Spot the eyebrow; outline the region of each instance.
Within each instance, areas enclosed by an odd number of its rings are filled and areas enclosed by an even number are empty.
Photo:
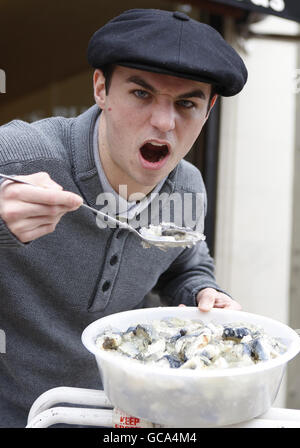
[[[138,76],[130,76],[126,81],[130,83],[134,83],[152,92],[153,93],[157,93],[157,90],[151,85],[142,78]],[[202,89],[198,88],[181,94],[177,97],[179,99],[197,97],[204,100],[206,99],[206,96]]]

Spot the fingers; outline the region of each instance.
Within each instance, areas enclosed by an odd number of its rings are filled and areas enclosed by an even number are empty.
[[[24,176],[17,176],[15,177],[35,185],[33,186],[17,183],[9,180],[5,181],[1,187],[1,197],[3,194],[3,199],[18,200],[24,202],[48,205],[62,205],[72,210],[78,208],[82,203],[82,198],[74,193],[66,191],[63,191],[63,187],[52,180],[48,173],[40,172],[32,175]]]
[[[19,235],[15,233],[15,234],[22,243],[28,243],[48,234],[53,233],[56,227],[56,224],[50,223],[49,224],[41,225],[34,229],[31,229],[27,231],[22,231]]]
[[[11,232],[22,242],[28,242],[53,231],[63,215],[68,212],[73,211],[80,207],[83,202],[81,197],[71,192],[64,191],[62,187],[52,180],[47,173],[38,173],[28,176],[18,176],[19,179],[32,183],[34,186],[17,183],[9,180],[2,183],[0,187],[0,215],[3,220]]]
[[[63,190],[63,187],[58,184],[51,178],[47,172],[39,172],[31,175],[25,175],[15,176],[17,180],[18,179],[23,180],[26,182],[31,183],[34,185],[46,188],[54,188],[58,189]]]
[[[26,175],[14,176],[15,179],[22,180],[29,183],[30,184],[41,187],[46,188],[55,188],[63,191],[63,187],[58,184],[54,181],[51,178],[48,173],[44,172],[40,172],[32,175]],[[14,185],[15,183],[11,180],[5,180],[6,183]]]
[[[205,288],[198,293],[197,298],[198,307],[200,311],[206,312],[214,308],[222,308],[240,310],[242,309],[240,304],[225,294],[216,290],[212,288]]]
[[[61,216],[69,210],[66,206],[50,206],[38,204],[34,204],[28,203],[25,206],[17,201],[5,201],[1,206],[1,216],[4,221],[12,222],[21,221],[22,219],[47,216],[51,217]]]
[[[48,205],[52,206],[59,205],[65,206],[68,210],[73,210],[79,207],[82,203],[82,199],[77,195],[71,192],[66,192],[59,188],[55,187],[37,187],[11,182],[3,187],[3,200],[8,200],[12,201],[15,200],[31,204],[37,204]]]
[[[227,299],[219,298],[221,299],[216,298],[214,306],[216,308],[223,308],[230,309],[241,310],[242,308],[240,304],[227,296],[229,298]]]
[[[208,311],[214,307],[215,301],[215,295],[212,293],[206,293],[201,296],[200,299],[198,303],[198,308],[202,311]]]
[[[2,209],[1,216],[11,232],[22,242],[25,243],[44,235],[54,231],[58,223],[63,215],[70,210],[62,206],[44,206],[28,204],[25,207],[17,203],[15,204],[6,204]]]
[[[26,232],[32,230],[34,230],[40,226],[48,225],[52,225],[51,224],[56,226],[61,218],[63,216],[64,212],[56,215],[52,215],[40,216],[30,217],[23,219],[17,220],[12,223],[10,227],[10,230],[15,234],[22,232]]]
[[[207,312],[214,308],[224,308],[228,309],[241,310],[242,308],[240,304],[227,295],[212,288],[205,288],[197,294],[196,301],[197,301],[199,310],[203,312]],[[185,307],[186,305],[180,303],[179,307]]]

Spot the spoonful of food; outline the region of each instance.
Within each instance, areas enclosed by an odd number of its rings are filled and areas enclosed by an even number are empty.
[[[142,240],[142,244],[144,248],[155,246],[163,250],[173,247],[191,247],[201,241],[205,240],[205,236],[201,233],[194,231],[190,228],[177,226],[173,223],[162,223],[156,226],[151,224],[147,227],[142,227],[138,230],[131,226],[126,222],[117,219],[83,203],[82,207],[88,209],[101,218],[105,222],[110,222],[133,233]],[[18,178],[17,176],[11,175],[0,174],[0,178],[9,180],[38,188],[43,188]]]

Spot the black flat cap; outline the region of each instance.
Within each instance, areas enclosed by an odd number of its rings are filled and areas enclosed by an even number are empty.
[[[247,79],[247,70],[240,56],[222,37],[214,28],[192,19],[184,13],[153,9],[133,9],[124,12],[107,23],[94,33],[89,43],[87,54],[89,63],[92,67],[100,69],[109,64],[114,64],[154,72],[171,75],[213,84],[217,93],[223,96],[232,96],[241,91]]]

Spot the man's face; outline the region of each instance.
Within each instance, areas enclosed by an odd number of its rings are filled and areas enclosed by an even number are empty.
[[[100,121],[99,133],[100,157],[107,177],[116,192],[120,184],[128,186],[128,193],[139,192],[146,194],[152,190],[162,179],[168,175],[188,152],[198,136],[208,116],[208,105],[211,89],[209,84],[181,78],[117,66],[113,73],[108,95],[105,91],[105,80],[101,71],[96,70],[94,76],[95,101],[102,110]]]

